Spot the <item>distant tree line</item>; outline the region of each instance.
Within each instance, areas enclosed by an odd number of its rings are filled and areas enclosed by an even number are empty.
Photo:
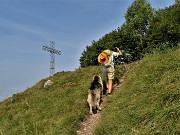
[[[150,3],[146,0],[135,0],[132,4],[127,10],[127,12],[125,15],[125,21],[122,26],[103,36],[102,38],[97,41],[92,41],[92,44],[86,47],[81,56],[79,60],[81,67],[86,67],[92,65],[98,65],[97,57],[101,51],[106,49],[112,46],[114,47],[118,47],[124,50],[132,56],[132,62],[140,59],[147,53],[152,53],[155,49],[159,49],[159,50],[167,48],[172,48],[178,45],[180,38],[180,4],[179,0],[175,0],[175,4],[172,5],[163,9],[156,10],[151,7]]]

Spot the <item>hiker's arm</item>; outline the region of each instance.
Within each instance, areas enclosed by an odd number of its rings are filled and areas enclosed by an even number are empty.
[[[121,50],[120,52],[120,49],[116,47],[117,51],[118,51],[119,55],[123,55],[122,52]]]

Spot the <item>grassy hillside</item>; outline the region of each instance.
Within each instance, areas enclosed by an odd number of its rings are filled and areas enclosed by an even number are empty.
[[[180,49],[174,51],[170,51],[166,53],[162,54],[157,54],[148,56],[138,63],[135,63],[129,66],[129,70],[126,74],[125,80],[121,88],[113,93],[113,96],[108,98],[108,105],[104,111],[103,116],[103,120],[100,124],[95,131],[96,135],[145,135],[155,134],[162,135],[180,135]]]
[[[180,82],[180,49],[173,51],[169,51],[168,53],[152,55],[145,58],[141,61],[125,66],[124,65],[116,66],[116,78],[120,78],[125,72],[125,80],[122,86],[113,92],[112,96],[108,97],[108,102],[103,111],[103,118],[97,128],[95,129],[94,134],[101,135],[107,135],[111,134],[114,135],[156,134],[180,134]],[[96,73],[101,73],[101,67],[89,67],[70,72],[60,72],[49,78],[43,79],[32,87],[21,93],[15,94],[11,97],[0,103],[0,135],[75,135],[77,130],[79,129],[80,123],[88,113],[88,109],[86,100],[87,98],[87,91],[93,76]],[[47,88],[43,88],[44,83],[49,79],[55,83]]]
[[[89,68],[84,68],[71,72],[62,72],[58,73],[51,77],[42,80],[32,87],[21,93],[15,94],[11,97],[0,103],[0,135],[46,135],[74,135],[79,128],[81,122],[88,113],[88,108],[86,98],[87,100],[88,89],[94,75],[97,73],[101,74],[101,67],[87,67]],[[47,88],[43,88],[44,83],[49,79],[55,83],[53,85]],[[121,72],[118,72],[117,76],[120,76]]]

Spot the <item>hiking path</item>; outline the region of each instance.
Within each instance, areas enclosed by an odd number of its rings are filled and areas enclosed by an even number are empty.
[[[99,123],[102,118],[102,115],[103,111],[107,104],[108,96],[103,95],[103,101],[100,106],[102,109],[102,111],[97,111],[97,113],[92,115],[88,114],[84,120],[84,121],[81,122],[81,125],[79,130],[75,132],[78,134],[76,135],[93,135],[93,131],[98,123]],[[114,85],[113,88],[115,90],[120,87],[123,81],[124,81],[124,77],[122,77],[121,79],[120,77],[120,81],[119,84]]]

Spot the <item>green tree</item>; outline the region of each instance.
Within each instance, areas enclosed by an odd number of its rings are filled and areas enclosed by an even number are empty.
[[[86,47],[86,50],[83,51],[82,55],[79,60],[80,62],[81,67],[86,67],[92,65],[97,65],[99,64],[97,58],[100,52],[112,46],[117,47],[121,47],[123,46],[119,43],[121,38],[119,33],[118,30],[113,30],[113,31],[107,34],[97,41],[93,41],[92,44],[92,45]]]
[[[177,3],[179,2],[180,4],[180,0],[175,0],[176,4]]]
[[[148,0],[135,0],[132,4],[127,10],[125,17],[126,20],[124,24],[111,32],[105,35],[97,41],[93,41],[91,45],[86,47],[82,54],[80,58],[80,63],[81,67],[84,67],[92,65],[98,65],[97,57],[101,51],[106,49],[112,46],[114,47],[118,47],[124,50],[132,55],[132,60],[137,60],[142,58],[144,53],[151,52],[154,48],[171,47],[176,46],[180,39],[180,4],[178,0],[174,5],[167,8],[155,11],[147,1]]]
[[[173,5],[164,9],[161,9],[157,11],[150,25],[146,39],[147,45],[148,45],[145,51],[148,52],[150,52],[154,50],[154,48],[164,49],[171,48],[178,45],[177,44],[180,42],[180,3],[178,2]]]
[[[123,30],[124,37],[129,41],[127,44],[127,49],[128,47],[131,52],[131,53],[133,56],[134,60],[140,59],[141,58],[141,54],[146,45],[143,41],[144,38],[147,34],[148,29],[150,24],[150,22],[153,16],[154,12],[153,8],[151,6],[147,1],[148,0],[135,0],[132,5],[128,8],[127,12],[125,15],[126,22],[125,22]]]

